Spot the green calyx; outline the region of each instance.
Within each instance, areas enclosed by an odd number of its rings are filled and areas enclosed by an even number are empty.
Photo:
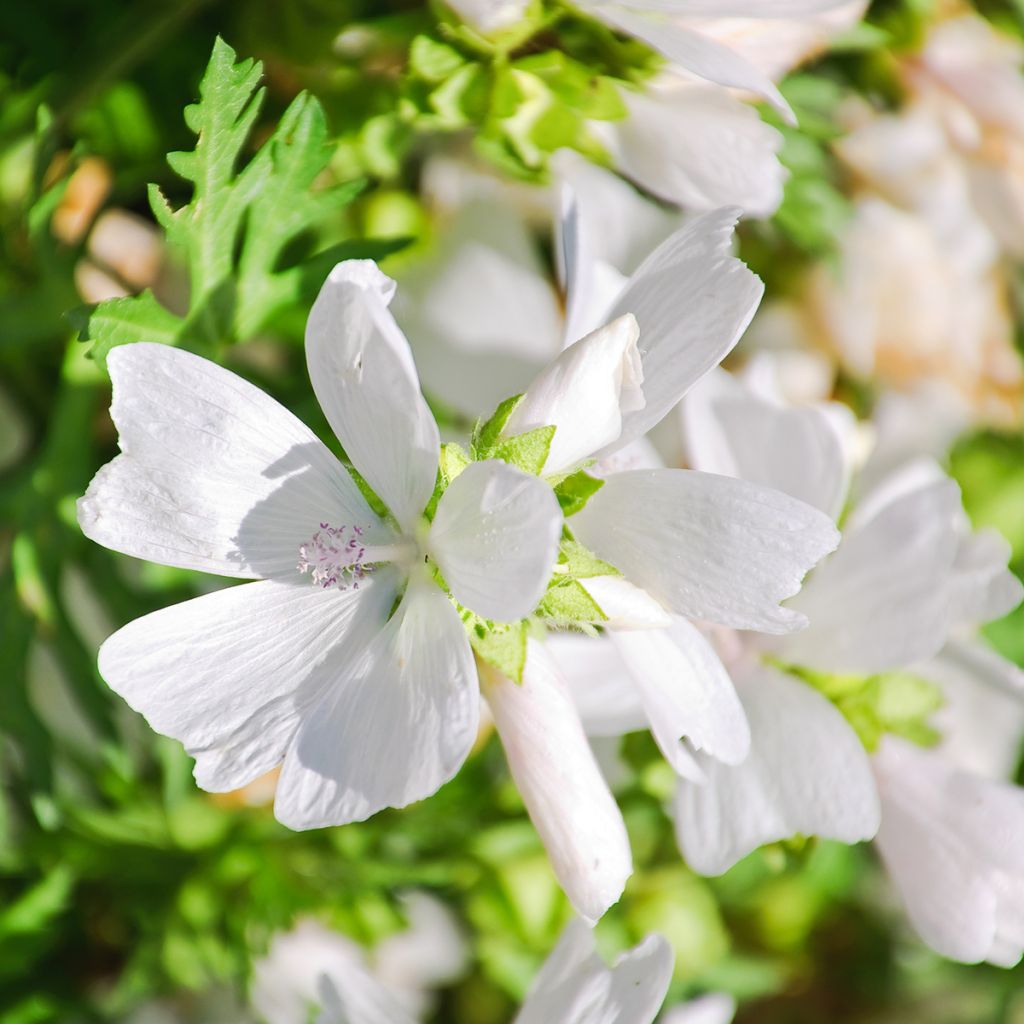
[[[909,672],[897,671],[864,676],[826,673],[793,666],[776,665],[815,688],[834,704],[851,725],[869,752],[874,752],[885,734],[892,734],[923,747],[933,746],[941,739],[941,735],[928,720],[945,702],[938,685]]]

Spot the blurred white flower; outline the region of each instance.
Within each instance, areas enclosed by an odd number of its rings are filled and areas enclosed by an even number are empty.
[[[736,1012],[736,1001],[729,995],[722,993],[712,993],[671,1008],[661,1017],[660,1024],[730,1024]]]
[[[534,610],[549,578],[561,530],[561,513],[548,485],[502,462],[474,462],[447,488],[428,527],[422,514],[434,490],[439,448],[437,427],[421,395],[407,342],[386,310],[394,285],[370,263],[352,262],[337,266],[313,307],[307,330],[307,357],[313,389],[348,456],[392,514],[388,522],[371,510],[351,475],[304,425],[260,390],[208,361],[167,346],[140,344],[119,347],[109,355],[122,454],[97,475],[78,507],[84,533],[111,548],[156,562],[261,581],[217,592],[150,615],[123,628],[100,648],[103,678],[159,731],[181,740],[195,760],[198,784],[214,792],[235,789],[284,761],[274,808],[279,819],[295,829],[340,824],[428,796],[457,771],[476,737],[479,697],[472,655],[459,614],[423,564],[429,557],[461,602],[491,620],[514,621]]]
[[[409,1013],[379,973],[366,968],[366,954],[352,942],[308,920],[289,933],[276,937],[267,956],[255,964],[252,1003],[265,1024],[304,1024],[317,1009],[316,1024],[411,1024],[422,1017],[419,1012]],[[673,962],[671,949],[663,936],[652,934],[609,966],[597,954],[592,929],[576,919],[568,924],[558,943],[537,974],[513,1024],[653,1024],[671,981]]]
[[[308,1024],[311,1008],[319,1005],[325,977],[336,992],[342,993],[351,1016],[347,1024],[377,1022],[392,1024],[422,1018],[433,1004],[435,990],[460,978],[467,966],[466,943],[452,914],[439,900],[424,892],[411,891],[400,898],[408,926],[384,939],[369,951],[311,919],[300,920],[290,932],[275,936],[266,955],[255,962],[250,997],[253,1008],[265,1024]],[[373,1017],[372,1011],[394,1015]]]

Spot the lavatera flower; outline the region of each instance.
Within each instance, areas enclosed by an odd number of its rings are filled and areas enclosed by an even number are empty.
[[[139,343],[116,348],[108,358],[114,393],[111,413],[120,433],[121,454],[98,473],[78,507],[85,535],[109,548],[158,563],[257,581],[229,588],[144,616],[115,633],[100,649],[99,670],[108,683],[159,732],[180,740],[193,758],[197,783],[209,791],[231,791],[282,763],[274,814],[296,829],[343,824],[427,797],[457,772],[477,735],[479,699],[476,669],[457,603],[483,619],[509,623],[530,614],[545,591],[558,547],[563,518],[551,488],[541,479],[496,459],[471,463],[436,497],[440,435],[420,389],[408,345],[387,309],[395,285],[370,262],[348,261],[335,267],[311,311],[306,334],[307,366],[318,401],[352,465],[379,501],[370,504],[354,476],[295,416],[254,386],[203,358],[167,346]]]

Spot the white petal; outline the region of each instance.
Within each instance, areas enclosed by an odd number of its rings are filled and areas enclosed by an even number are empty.
[[[806,571],[839,541],[836,529],[826,515],[777,491],[711,474],[665,469],[615,473],[571,521],[574,533],[586,546],[667,607],[688,618],[703,619],[734,627],[778,634],[802,627],[805,617],[778,604],[796,592]]]
[[[402,265],[392,309],[396,320],[411,340],[424,392],[473,418],[511,395],[524,391],[539,369],[560,351],[563,326],[558,297],[527,217],[502,191],[495,196],[465,199],[466,182],[458,181],[461,205],[438,233],[435,244]]]
[[[882,859],[900,893],[910,919],[920,936],[942,955],[965,962],[984,961],[996,943],[999,897],[998,874],[987,854],[993,843],[1012,842],[1018,852],[1024,849],[1024,796],[1016,789],[1017,812],[996,822],[985,817],[985,790],[936,755],[887,736],[874,759],[883,811],[877,843]],[[983,830],[993,826],[997,829],[990,841]]]
[[[681,83],[672,87],[644,93],[623,92],[629,116],[600,130],[621,172],[661,199],[695,210],[710,210],[725,206],[738,206],[751,217],[766,217],[773,213],[781,203],[787,172],[777,157],[783,141],[779,131],[761,120],[756,110],[718,87]]]
[[[1017,766],[1024,727],[1024,670],[1002,657],[979,641],[950,641],[934,659],[916,669],[925,679],[941,684],[944,703],[932,720],[942,737],[941,752],[959,766],[979,775],[991,778],[1010,778]]]
[[[631,185],[614,173],[597,166],[574,151],[562,150],[555,155],[553,167],[562,185],[561,210],[555,247],[566,297],[565,343],[569,344],[606,322],[611,304],[625,283],[625,276],[633,272],[647,255],[680,224],[681,216],[642,197]]]
[[[582,921],[574,920],[569,923],[555,948],[535,978],[514,1024],[651,1024],[663,1001],[671,980],[673,961],[671,948],[661,935],[651,934],[635,947],[618,958],[610,969],[597,954],[592,931]]]
[[[415,1018],[405,1011],[400,1001],[371,974],[356,963],[349,963],[328,974],[320,975],[317,994],[322,1008],[316,1019],[316,1024],[416,1024]]]
[[[1020,581],[1007,567],[1012,551],[1009,544],[999,532],[990,527],[972,533],[966,532],[962,537],[954,568],[960,580],[957,616],[960,622],[972,625],[984,623],[1005,615],[1020,603],[1024,590]],[[971,528],[965,521],[963,529],[968,532]]]
[[[624,577],[608,575],[579,580],[580,584],[595,601],[606,618],[599,623],[607,630],[645,630],[667,627],[671,621],[669,613],[645,591],[628,582]]]
[[[730,252],[736,217],[735,210],[720,210],[697,217],[670,237],[640,265],[617,300],[611,315],[633,312],[640,328],[639,348],[643,372],[644,407],[624,414],[620,437],[598,454],[600,458],[643,436],[672,409],[690,388],[733,349],[756,311],[763,292],[762,282]]]
[[[312,308],[306,327],[306,355],[311,382],[323,411],[351,461],[406,531],[412,531],[431,495],[436,478],[439,447],[438,428],[422,396],[408,343],[387,308],[394,291],[394,282],[381,273],[372,261],[351,260],[338,264],[327,279]]]
[[[851,844],[872,838],[879,826],[879,803],[868,759],[858,738],[838,710],[814,689],[789,676],[766,669],[736,683],[749,720],[752,740],[750,755],[740,766],[726,766],[701,755],[699,760],[708,777],[705,785],[680,782],[675,808],[677,840],[689,865],[701,874],[718,875],[763,844],[800,834],[817,835]]]
[[[337,666],[338,681],[307,717],[289,749],[278,785],[275,812],[280,821],[295,830],[336,825],[364,819],[386,807],[402,807],[432,794],[458,771],[476,737],[479,709],[479,697],[473,660],[461,620],[446,597],[433,583],[413,577],[397,611],[370,646],[358,656]]]
[[[742,382],[722,370],[708,375],[687,397],[682,406],[689,463],[694,469],[725,475],[776,488],[819,509],[837,520],[847,491],[852,467],[852,455],[845,443],[853,427],[853,416],[846,407],[836,405],[834,413],[816,405],[793,409],[760,397]],[[839,416],[850,425],[844,436],[836,422]]]
[[[578,915],[593,923],[618,899],[633,868],[629,844],[622,817],[594,759],[566,687],[541,643],[530,639],[523,681],[520,686],[483,665],[481,671],[484,692],[504,747],[511,772],[533,822],[547,850],[554,872]]]
[[[574,633],[553,633],[548,636],[545,645],[567,685],[587,735],[593,737],[619,737],[627,733],[648,728],[648,720],[638,691],[625,664],[608,635],[589,637]]]
[[[595,15],[620,30],[636,36],[671,61],[697,76],[715,84],[749,91],[768,100],[790,123],[796,123],[791,109],[772,81],[756,67],[730,48],[674,19],[637,12],[624,5],[603,4],[592,6],[588,4]]]
[[[310,538],[322,521],[370,528],[378,523],[347,472],[308,428],[260,389],[208,360],[163,344],[137,343],[114,348],[107,361],[114,387],[111,415],[118,428],[122,454],[98,472],[78,506],[79,523],[87,536],[106,547],[158,563],[236,577],[295,576],[299,545]]]
[[[643,373],[637,349],[638,329],[636,319],[628,312],[571,345],[535,379],[508,421],[504,433],[511,435],[544,426],[556,426],[545,469],[548,475],[572,470],[599,448],[618,439],[624,413],[643,407]]]
[[[960,506],[958,489],[953,481],[940,477],[920,484],[912,478],[906,491],[895,480],[891,495],[863,502],[848,519],[839,549],[816,569],[789,607],[807,615],[811,625],[802,633],[786,638],[779,654],[790,662],[826,671],[869,673],[903,667],[938,653],[954,624],[957,581],[953,568],[959,544],[956,524]]]
[[[640,693],[653,735],[663,753],[679,774],[698,781],[704,777],[698,768],[695,772],[693,757],[680,741],[685,736],[694,748],[728,764],[738,764],[747,756],[750,746],[750,733],[745,715],[729,676],[709,643],[694,626],[675,616],[669,629],[609,633]]]
[[[381,625],[395,595],[394,576],[385,572],[366,580],[359,590],[322,590],[308,583],[261,582],[230,588],[173,606],[135,620],[111,636],[99,650],[99,670],[109,686],[145,717],[155,731],[179,740],[196,760],[195,775],[201,787],[217,792],[238,788],[279,764],[299,725],[338,677],[338,664],[359,656]]]
[[[529,5],[529,0],[445,0],[448,6],[454,10],[462,20],[484,35],[501,31],[518,23],[524,16]]]
[[[429,534],[428,549],[457,600],[484,618],[502,622],[517,621],[533,611],[545,591],[557,555],[562,527],[562,514],[553,492],[546,482],[499,461],[490,460],[469,465],[448,487],[440,500]]]

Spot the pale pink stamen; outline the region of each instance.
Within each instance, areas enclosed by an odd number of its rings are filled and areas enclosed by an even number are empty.
[[[313,583],[325,589],[336,586],[340,589],[358,589],[360,581],[372,571],[372,565],[366,564],[367,549],[362,540],[364,530],[358,526],[341,526],[336,528],[322,521],[320,528],[309,541],[299,547],[300,560],[297,567],[300,572],[311,574]]]

